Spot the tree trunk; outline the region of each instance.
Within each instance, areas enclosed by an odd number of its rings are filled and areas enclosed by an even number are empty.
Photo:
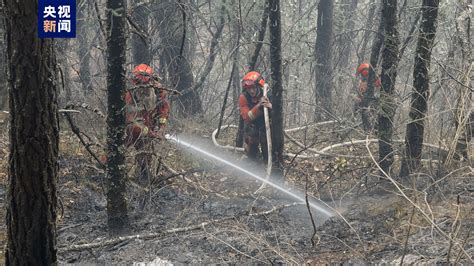
[[[69,62],[68,57],[64,56],[60,56],[62,57],[57,58],[58,72],[60,74],[58,77],[59,82],[58,95],[58,102],[59,106],[66,106],[68,102],[70,102],[73,98],[71,86],[68,84],[71,84],[70,71]],[[62,39],[58,39],[55,44],[56,50],[56,54],[61,55],[65,54],[69,51],[71,44],[71,39],[66,38]],[[83,91],[82,95],[86,94]]]
[[[362,45],[359,51],[358,60],[357,66],[358,65],[360,65],[365,59],[366,49],[370,34],[373,26],[374,16],[377,5],[376,5],[374,0],[369,1],[370,8],[367,14],[367,17],[365,25],[367,27],[364,32],[364,34],[362,40]]]
[[[283,174],[283,151],[284,145],[283,122],[283,92],[282,69],[281,46],[281,19],[280,0],[270,0],[270,11],[269,15],[270,23],[270,51],[272,78],[272,119],[271,123],[272,129],[272,142],[274,163],[272,173],[279,175]]]
[[[472,55],[471,22],[471,6],[468,1],[463,4],[463,9],[457,17],[456,24],[458,39],[457,41],[460,45],[463,72],[465,73],[463,79],[464,87],[461,86],[456,106],[455,117],[456,134],[455,139],[456,140],[454,158],[457,160],[468,160],[471,153],[469,148],[471,140],[474,134],[474,122],[473,97],[474,95],[472,89],[469,85],[472,79],[472,74],[471,76],[473,65]]]
[[[111,34],[107,39],[107,86],[108,106],[107,129],[107,154],[108,160],[107,169],[108,181],[107,204],[108,222],[109,228],[112,233],[116,233],[120,232],[126,228],[128,224],[128,219],[127,206],[125,198],[126,188],[126,183],[124,167],[124,140],[125,118],[123,111],[125,105],[123,97],[126,85],[125,78],[126,73],[124,67],[126,60],[125,52],[126,44],[125,28],[126,24],[126,2],[123,0],[107,0],[107,32]],[[112,10],[117,13],[112,14]]]
[[[209,55],[208,59],[199,79],[195,83],[191,89],[193,91],[199,91],[199,90],[210,73],[214,65],[215,60],[217,55],[217,48],[220,41],[219,40],[222,34],[224,28],[225,22],[225,17],[226,1],[222,0],[222,4],[221,9],[219,13],[219,22],[216,26],[216,31],[212,34],[213,36],[210,42],[209,49]]]
[[[241,90],[240,77],[239,71],[240,51],[240,44],[242,24],[240,13],[241,13],[241,0],[233,0],[232,3],[234,13],[232,14],[229,13],[228,16],[231,17],[232,24],[233,30],[233,38],[235,41],[236,45],[233,49],[234,52],[233,57],[233,64],[232,68],[234,69],[232,77],[232,94],[235,117],[237,121],[241,119],[239,109],[239,98]]]
[[[422,151],[422,145],[424,137],[424,122],[426,117],[427,103],[429,96],[429,71],[431,56],[431,51],[436,31],[436,24],[438,13],[439,0],[424,0],[421,8],[422,16],[415,56],[415,60],[413,78],[414,76],[413,85],[414,89],[411,101],[411,108],[409,113],[410,121],[407,125],[405,141],[405,155],[400,172],[400,177],[407,177],[419,168]]]
[[[396,82],[398,62],[399,60],[398,53],[399,39],[397,27],[398,27],[397,16],[397,0],[383,0],[382,11],[382,16],[384,19],[385,45],[382,52],[382,69],[381,82],[382,84],[378,120],[379,156],[379,163],[382,170],[388,174],[393,162],[393,149],[392,145],[393,125],[393,118],[395,114],[396,108],[393,97]]]
[[[25,0],[20,2],[11,0],[4,0],[6,20],[6,31],[8,71],[9,75],[8,79],[10,103],[10,138],[11,144],[10,148],[6,223],[7,231],[6,265],[51,265],[57,263],[56,237],[56,209],[57,205],[58,151],[59,129],[57,99],[57,73],[56,58],[54,52],[54,41],[50,39],[37,39],[37,12],[38,2],[34,0]]]
[[[79,73],[81,82],[83,90],[82,95],[88,95],[92,91],[92,87],[90,69],[90,57],[91,59],[90,50],[90,42],[88,36],[90,33],[89,27],[87,27],[89,20],[88,16],[89,12],[89,5],[88,0],[84,0],[78,3],[78,18],[77,29],[78,33],[77,35],[77,39],[79,46],[77,52],[78,57],[80,61],[79,68],[80,66]]]
[[[168,0],[162,1],[157,5],[157,10],[156,14],[157,22],[160,26],[159,34],[163,44],[163,53],[161,57],[164,61],[168,75],[169,83],[179,91],[189,91],[178,98],[177,108],[179,113],[184,116],[190,116],[202,113],[202,103],[198,93],[191,89],[194,83],[194,78],[189,58],[188,57],[189,44],[185,41],[186,37],[187,21],[189,16],[185,5],[180,1],[176,2]]]
[[[5,38],[0,38],[0,110],[6,110],[8,103],[8,93],[7,84],[6,71],[7,67],[6,52],[6,47]],[[5,23],[4,17],[4,13],[0,14],[0,36],[4,36],[5,35],[4,28],[5,30],[4,21]]]
[[[367,110],[374,98],[374,85],[376,78],[376,72],[377,66],[379,59],[380,52],[382,48],[384,40],[384,19],[381,15],[379,27],[373,42],[370,60],[370,64],[369,73],[367,84],[367,90],[363,98],[361,106],[361,116],[364,130],[367,133],[371,131],[373,127],[372,122],[374,122],[370,120],[370,115]]]
[[[344,0],[343,3],[342,11],[344,19],[343,22],[344,23],[343,28],[343,35],[339,43],[340,58],[341,58],[340,62],[340,66],[345,68],[350,66],[349,62],[350,62],[353,40],[355,38],[355,34],[353,31],[355,25],[354,18],[354,14],[357,8],[358,0]]]
[[[320,121],[329,118],[332,111],[332,85],[333,87],[332,79],[333,75],[331,50],[333,35],[333,0],[321,0],[318,5],[317,34],[315,51],[316,63],[316,71],[315,78],[316,82],[315,93],[316,104],[315,115],[315,120]]]
[[[255,48],[251,57],[248,64],[248,71],[252,71],[256,70],[259,55],[262,47],[266,32],[267,24],[267,22],[269,14],[270,0],[265,0],[265,6],[262,14],[262,18],[260,26],[258,33],[258,36],[257,41],[255,45]]]
[[[134,24],[139,28],[133,30],[140,32],[133,34],[131,39],[132,43],[132,64],[134,65],[145,64],[150,65],[151,61],[150,45],[148,25],[148,21],[150,10],[147,4],[147,1],[138,1],[133,3],[132,20]]]

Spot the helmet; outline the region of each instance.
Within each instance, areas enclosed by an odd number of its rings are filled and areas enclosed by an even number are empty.
[[[139,83],[140,82],[145,83],[149,81],[153,73],[153,69],[149,66],[145,64],[139,64],[134,68],[132,72],[135,77]]]
[[[356,72],[361,75],[365,77],[367,77],[369,73],[370,65],[367,63],[363,63],[359,65]]]
[[[265,83],[265,80],[261,77],[260,73],[259,73],[255,71],[250,71],[252,72],[248,72],[243,78],[242,81],[242,85],[244,89],[248,89],[252,87],[256,84],[260,85],[260,87],[263,87]]]

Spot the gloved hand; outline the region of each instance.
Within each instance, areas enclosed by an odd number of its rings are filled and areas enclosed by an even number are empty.
[[[258,104],[261,106],[263,106],[270,109],[272,108],[272,105],[268,98],[269,97],[264,96],[262,97],[261,97]]]

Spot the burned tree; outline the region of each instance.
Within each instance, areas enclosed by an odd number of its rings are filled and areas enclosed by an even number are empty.
[[[57,192],[59,125],[58,120],[56,62],[53,39],[37,39],[37,16],[38,2],[34,0],[26,0],[21,2],[10,0],[4,0],[5,12],[8,72],[8,80],[10,103],[10,148],[6,223],[7,227],[7,245],[5,257],[7,265],[49,265],[57,263],[56,236],[56,222]]]
[[[435,36],[438,11],[439,0],[424,0],[421,8],[422,16],[415,56],[415,63],[413,75],[414,78],[413,83],[414,90],[412,94],[411,104],[411,108],[409,113],[410,121],[407,125],[405,141],[405,155],[400,172],[400,176],[405,177],[419,168],[422,150],[422,145],[424,137],[424,124],[426,117],[427,105],[429,94],[429,70],[431,58],[431,52]]]
[[[198,91],[192,90],[194,82],[194,76],[192,70],[191,62],[189,55],[190,46],[187,33],[189,14],[188,4],[181,1],[175,1],[165,0],[156,4],[155,18],[160,26],[159,35],[162,42],[162,51],[160,57],[167,73],[168,83],[184,94],[179,98],[176,104],[181,115],[186,116],[196,115],[202,113],[202,104]]]
[[[333,0],[321,0],[318,6],[317,29],[317,33],[315,51],[316,62],[315,73],[316,84],[315,89],[316,108],[315,113],[315,120],[319,121],[327,118],[332,111],[332,75],[333,77],[332,62],[331,48],[333,37]]]
[[[374,100],[375,86],[375,82],[377,78],[376,70],[379,59],[380,52],[382,48],[384,40],[384,19],[381,15],[379,27],[373,41],[370,61],[370,65],[368,78],[367,85],[367,90],[362,100],[361,107],[361,115],[364,131],[368,132],[374,127],[373,122],[370,118],[370,113],[368,112],[368,108]]]
[[[8,107],[8,93],[6,79],[7,81],[6,74],[6,68],[7,68],[6,64],[7,60],[5,60],[6,58],[6,44],[4,38],[1,38],[0,41],[0,96],[0,111],[3,110]],[[3,36],[5,35],[4,28],[4,18],[3,13],[0,13],[0,35]]]
[[[108,181],[107,202],[108,223],[109,227],[112,232],[118,232],[124,229],[128,223],[127,205],[125,200],[126,184],[124,166],[124,137],[125,119],[123,111],[125,105],[123,97],[126,84],[124,64],[126,59],[125,55],[126,41],[125,31],[126,21],[126,2],[123,0],[107,0],[107,31],[110,35],[107,38],[107,93],[108,105],[107,128],[107,155],[108,159],[107,170]]]
[[[270,11],[269,15],[270,23],[270,42],[271,44],[270,49],[272,77],[272,90],[273,94],[272,105],[272,119],[271,123],[272,129],[272,137],[273,157],[275,162],[274,167],[275,171],[282,175],[284,141],[283,126],[283,92],[281,46],[281,19],[280,0],[270,0]]]
[[[393,162],[393,149],[392,145],[393,125],[393,119],[396,109],[396,105],[393,98],[394,94],[398,63],[399,61],[398,53],[399,39],[397,27],[398,27],[397,16],[397,0],[382,0],[382,14],[384,26],[385,38],[384,43],[385,45],[382,52],[382,68],[381,81],[382,85],[380,99],[378,119],[379,157],[379,162],[381,169],[388,174]]]

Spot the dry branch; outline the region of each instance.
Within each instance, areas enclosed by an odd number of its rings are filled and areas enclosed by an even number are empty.
[[[76,126],[69,112],[65,112],[64,114],[70,126],[73,133],[77,136],[84,147],[87,151],[94,159],[99,165],[104,171],[106,167],[106,166],[99,158],[91,149],[90,147],[90,143],[87,143],[82,136],[83,132]]]
[[[453,243],[453,245],[459,246],[460,250],[465,254],[471,263],[474,263],[474,260],[472,259],[464,248],[462,243],[459,243],[456,241],[449,235],[445,232],[435,223],[434,218],[430,217],[428,213],[427,213],[418,205],[411,199],[407,196],[402,188],[402,185],[393,179],[389,174],[384,171],[374,157],[369,147],[369,142],[366,143],[366,148],[373,161],[382,174],[393,184],[396,189],[401,195],[401,197],[407,200],[413,207],[417,209],[422,216],[440,235],[444,237],[449,241]]]

